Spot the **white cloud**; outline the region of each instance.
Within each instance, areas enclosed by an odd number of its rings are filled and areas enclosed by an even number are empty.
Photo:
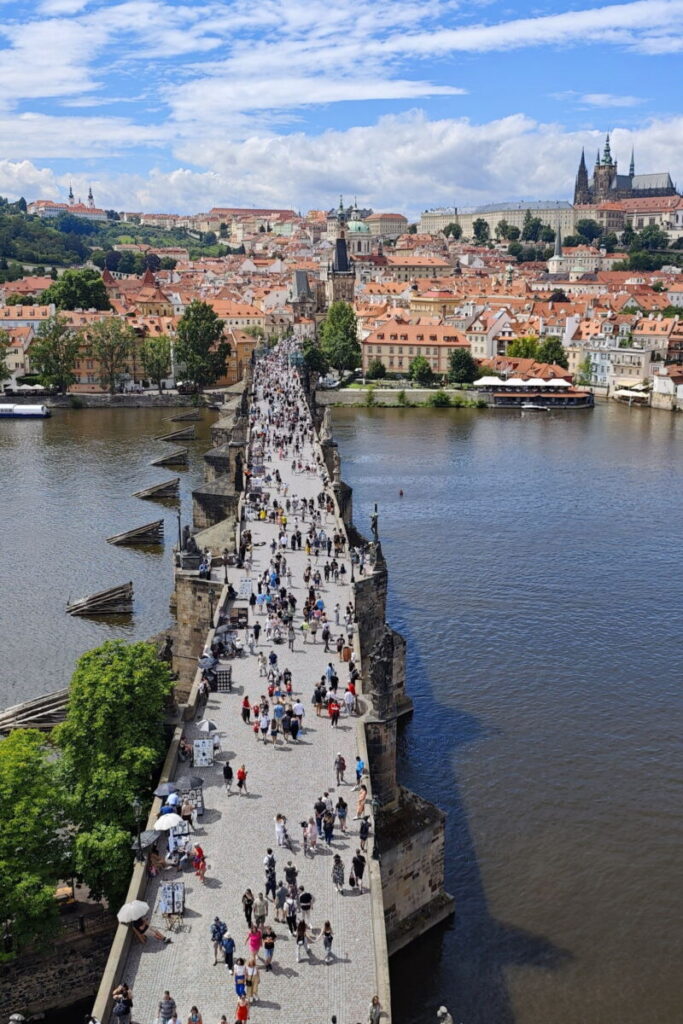
[[[590,106],[605,108],[628,108],[637,106],[645,102],[644,98],[626,95],[618,95],[607,93],[592,93],[585,94],[580,97],[581,102]]]
[[[457,202],[459,207],[509,199],[570,198],[582,145],[590,153],[604,141],[602,133],[591,131],[568,132],[556,124],[540,124],[520,114],[478,125],[464,119],[429,120],[421,111],[381,118],[374,124],[310,137],[299,131],[285,137],[269,134],[255,134],[241,142],[213,148],[210,142],[199,155],[188,146],[187,161],[202,162],[211,169],[199,171],[185,167],[168,172],[157,169],[146,175],[74,175],[74,188],[84,193],[92,182],[97,203],[119,209],[196,212],[214,205],[282,205],[299,209],[331,205],[337,193],[357,194],[360,203],[379,209],[396,209],[416,216],[426,206]],[[638,171],[670,171],[674,180],[683,180],[683,117],[654,121],[638,131],[616,130],[611,134],[612,152],[621,164],[627,164],[634,146]],[[55,189],[65,194],[70,180],[27,161],[14,162],[0,162],[0,192],[12,197],[55,197]]]

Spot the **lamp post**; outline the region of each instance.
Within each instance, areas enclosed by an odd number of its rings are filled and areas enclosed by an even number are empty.
[[[181,513],[179,509],[176,513],[177,517],[178,537],[178,552],[180,556],[182,549],[181,523]]]
[[[131,804],[135,819],[137,834],[137,845],[136,858],[138,862],[142,863],[144,859],[141,842],[141,836],[140,825],[143,808],[142,804],[138,796],[135,796]]]
[[[213,628],[214,622],[214,594],[213,589],[209,589],[209,600],[210,612],[209,629]]]
[[[224,583],[227,587],[228,583],[228,558],[229,552],[227,548],[224,548],[223,551],[224,579]]]

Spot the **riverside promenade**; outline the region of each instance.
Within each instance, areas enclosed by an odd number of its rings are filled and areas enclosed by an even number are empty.
[[[236,997],[233,977],[222,962],[215,966],[209,928],[216,914],[225,922],[236,944],[235,956],[248,959],[247,926],[240,898],[246,889],[265,893],[264,855],[270,846],[276,855],[278,884],[290,859],[298,871],[298,880],[315,898],[310,918],[315,941],[299,963],[296,944],[285,923],[276,923],[273,900],[269,900],[268,922],[277,934],[272,972],[266,973],[261,962],[259,997],[250,1008],[250,1021],[296,1024],[322,1024],[335,1015],[339,1024],[366,1022],[372,996],[378,993],[388,1005],[388,964],[379,867],[372,859],[373,834],[369,837],[363,895],[347,887],[352,857],[359,846],[354,765],[357,753],[367,762],[361,718],[342,712],[338,727],[333,727],[326,713],[317,718],[310,697],[330,661],[338,674],[340,698],[348,680],[348,670],[337,654],[335,642],[339,635],[350,636],[343,615],[353,596],[348,548],[336,561],[345,568],[344,582],[324,582],[319,590],[333,635],[326,653],[319,631],[315,641],[303,642],[301,611],[308,591],[302,577],[307,564],[322,571],[327,558],[322,550],[318,560],[288,545],[284,553],[292,573],[291,591],[297,598],[294,651],[286,643],[273,646],[265,640],[266,617],[257,606],[250,611],[249,626],[260,621],[262,629],[256,652],[232,659],[233,693],[212,693],[202,715],[216,722],[221,749],[213,766],[191,770],[202,777],[205,808],[194,838],[204,850],[208,866],[204,885],[189,866],[181,875],[169,870],[148,882],[144,896],[151,909],[151,924],[173,938],[167,946],[151,938],[143,945],[133,941],[118,980],[128,982],[134,993],[133,1021],[151,1024],[158,1019],[158,1003],[166,989],[176,1001],[180,1021],[187,1021],[192,1005],[198,1006],[204,1024],[218,1024],[223,1013],[229,1023],[236,1019]],[[267,681],[259,672],[258,653],[276,652],[279,669],[292,671],[293,700],[300,698],[306,711],[298,742],[264,743],[240,717],[244,694],[254,705],[267,690]],[[306,436],[296,460],[315,468],[310,473],[293,471],[291,453],[281,458],[268,442],[265,446],[264,469],[267,474],[281,473],[282,487],[268,489],[283,504],[288,496],[316,500],[328,480],[318,458],[320,451],[303,398],[298,399]],[[330,848],[320,839],[314,855],[303,856],[300,823],[313,815],[313,804],[326,790],[335,804],[340,793],[349,805],[346,836],[336,826]],[[272,541],[277,541],[282,529],[273,523],[257,519],[241,524],[253,534],[253,561],[249,569],[229,569],[230,583],[239,591],[243,577],[256,581],[270,565]],[[158,889],[165,880],[185,881],[185,915],[179,930],[169,933],[158,909]],[[229,796],[221,774],[226,757],[236,773],[241,763],[247,767],[247,793],[240,795],[235,783]],[[294,851],[276,845],[275,815],[285,814]],[[333,854],[340,853],[344,865],[345,891],[338,895],[332,880]],[[332,963],[327,964],[319,929],[329,919],[334,934]],[[328,536],[344,530],[336,506],[333,514],[322,512],[322,526]],[[345,785],[336,786],[334,760],[340,752],[347,764]],[[313,520],[290,514],[286,538],[297,525],[305,536]],[[186,739],[205,738],[194,721],[185,727]],[[268,407],[261,396],[257,404],[261,418]],[[390,1007],[384,1004],[382,1019],[389,1022]],[[216,583],[223,580],[223,568],[213,573]],[[361,693],[358,704],[361,715],[366,707]],[[335,604],[340,608],[339,626],[335,623]],[[187,773],[187,765],[179,764],[177,774]],[[365,813],[373,814],[369,798]],[[271,361],[271,375],[279,366]]]

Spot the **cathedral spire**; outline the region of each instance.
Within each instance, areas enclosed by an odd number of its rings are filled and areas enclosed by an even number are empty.
[[[598,168],[601,164],[600,156],[600,152],[598,148],[596,155],[596,165]]]
[[[603,160],[604,165],[608,166],[612,166],[612,161],[610,143],[609,133],[607,133],[605,141]]]
[[[634,152],[634,148],[632,148],[631,159],[630,161],[629,172],[630,177],[633,177],[635,174],[635,165]]]
[[[560,219],[558,218],[556,226],[555,234],[554,247],[554,257],[562,257],[562,251],[561,228]]]

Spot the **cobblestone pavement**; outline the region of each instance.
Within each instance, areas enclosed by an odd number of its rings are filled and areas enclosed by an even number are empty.
[[[370,1001],[377,988],[369,895],[346,888],[344,895],[337,894],[331,880],[333,852],[341,853],[347,879],[358,841],[358,822],[352,820],[355,813],[355,718],[341,717],[338,728],[332,728],[327,717],[317,718],[311,702],[312,689],[330,661],[336,666],[342,694],[348,675],[333,646],[327,654],[318,634],[317,643],[303,644],[299,627],[305,592],[302,576],[307,560],[304,551],[285,554],[293,573],[293,590],[297,598],[297,636],[292,653],[285,644],[276,647],[279,665],[292,671],[295,696],[300,695],[306,710],[304,728],[297,743],[264,744],[240,718],[240,704],[245,692],[254,702],[266,689],[266,680],[259,677],[257,657],[248,654],[233,661],[233,693],[211,695],[204,714],[218,724],[222,750],[214,767],[193,770],[204,778],[205,813],[199,818],[197,840],[205,851],[208,867],[204,886],[189,868],[181,875],[186,884],[186,910],[182,926],[166,947],[151,937],[144,946],[134,941],[122,976],[134,989],[134,1020],[140,1024],[155,1024],[159,999],[166,988],[176,1000],[181,1021],[187,1020],[191,1006],[197,1004],[205,1024],[218,1024],[222,1013],[232,1023],[236,1004],[233,980],[224,964],[215,966],[209,928],[215,914],[225,921],[238,947],[236,955],[248,956],[245,944],[247,929],[240,898],[248,886],[256,894],[264,891],[263,860],[267,846],[276,854],[278,882],[289,859],[298,867],[300,881],[315,897],[311,921],[316,930],[329,918],[334,932],[334,962],[325,964],[321,939],[311,945],[311,956],[297,964],[296,945],[285,924],[275,924],[272,901],[267,919],[275,928],[277,937],[272,974],[262,970],[258,1001],[251,1007],[251,1020],[300,1024],[323,1024],[335,1013],[340,1024],[366,1022]],[[300,822],[311,817],[313,802],[326,790],[337,800],[333,762],[340,751],[347,763],[346,783],[338,787],[349,805],[349,836],[342,836],[336,828],[330,850],[320,840],[315,857],[303,857]],[[288,460],[274,460],[270,465],[278,467],[291,496],[315,497],[323,486],[318,475],[293,474]],[[343,613],[351,592],[348,585],[328,584],[322,591],[334,639],[343,631]],[[254,578],[268,566],[275,525],[253,521],[254,563],[250,575]],[[228,756],[235,771],[244,762],[248,771],[248,795],[226,794],[221,767]],[[274,820],[276,813],[286,814],[295,852],[276,847]],[[146,898],[153,910],[152,924],[163,930],[165,926],[156,906],[159,879],[150,882]],[[334,603],[340,604],[342,627],[334,626]],[[193,724],[185,731],[190,739],[200,736]],[[331,532],[336,524],[331,516],[322,524]],[[230,569],[230,580],[236,585],[241,573]],[[270,652],[261,632],[259,651]],[[164,872],[164,878],[181,878],[173,872]],[[344,558],[348,581],[351,562]],[[313,459],[308,447],[303,461]]]

